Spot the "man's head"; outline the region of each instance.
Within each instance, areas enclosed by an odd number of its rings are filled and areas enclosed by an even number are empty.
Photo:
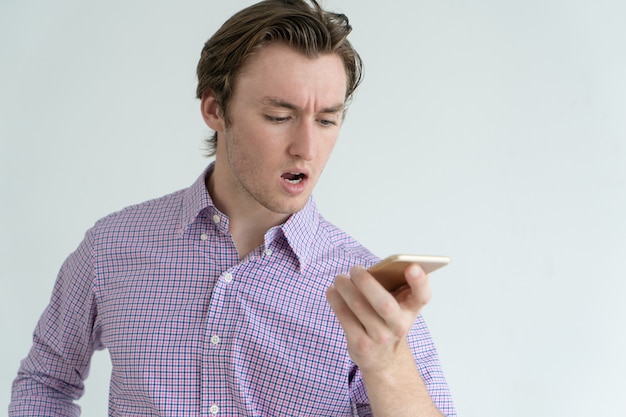
[[[343,62],[347,79],[345,100],[347,104],[358,86],[362,77],[360,57],[346,38],[351,30],[347,16],[324,11],[315,0],[311,0],[311,4],[304,0],[265,0],[241,11],[233,16],[205,43],[197,69],[198,83],[196,94],[197,98],[202,98],[208,91],[216,98],[225,120],[229,122],[229,102],[236,87],[237,76],[246,60],[261,48],[271,43],[282,43],[291,47],[308,57],[315,57],[326,54],[337,54]],[[217,133],[209,141],[209,154],[214,156],[216,148]]]

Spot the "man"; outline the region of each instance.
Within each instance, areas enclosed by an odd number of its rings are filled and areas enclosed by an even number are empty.
[[[202,118],[215,133],[210,142],[216,159],[190,188],[120,211],[98,221],[60,270],[51,301],[35,331],[33,346],[14,383],[10,415],[79,415],[75,400],[81,396],[93,350],[107,348],[112,362],[109,414],[113,416],[222,416],[361,415],[456,415],[432,340],[419,313],[430,297],[428,278],[416,264],[405,271],[409,286],[393,295],[385,291],[361,265],[371,266],[378,258],[320,216],[310,196],[337,139],[347,105],[361,78],[360,59],[346,38],[351,29],[345,16],[324,12],[315,1],[266,0],[236,14],[205,44],[198,68]]]

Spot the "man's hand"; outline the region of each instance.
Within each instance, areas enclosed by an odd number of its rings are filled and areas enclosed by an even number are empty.
[[[405,270],[407,285],[390,295],[363,267],[355,267],[350,270],[350,277],[341,274],[335,278],[334,285],[327,290],[327,298],[345,333],[351,358],[362,371],[370,370],[375,372],[386,369],[393,365],[400,353],[404,354],[405,337],[422,308],[430,299],[431,293],[428,278],[419,266],[414,263]]]
[[[334,283],[327,291],[326,296],[344,331],[350,356],[361,371],[374,415],[410,415],[441,416],[428,394],[424,383],[419,374],[410,349],[405,339],[421,309],[430,301],[431,293],[428,277],[418,265],[414,264],[406,268],[405,273],[407,284],[392,294],[387,291],[362,267],[351,268],[350,276],[340,275],[335,278]]]

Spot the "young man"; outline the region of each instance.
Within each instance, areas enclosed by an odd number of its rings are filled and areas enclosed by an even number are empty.
[[[430,297],[428,278],[416,264],[405,271],[409,287],[393,295],[385,291],[361,265],[371,266],[378,258],[320,216],[310,196],[336,141],[347,103],[361,80],[359,57],[345,38],[351,30],[345,16],[328,13],[301,0],[267,0],[235,14],[205,45],[198,68],[202,118],[215,133],[211,141],[216,160],[190,188],[117,212],[97,222],[60,271],[50,304],[35,329],[34,344],[14,383],[10,415],[79,415],[75,400],[80,397],[92,353],[96,349],[108,348],[113,366],[108,413],[113,416],[225,416],[356,415],[456,415],[432,340],[419,313]]]

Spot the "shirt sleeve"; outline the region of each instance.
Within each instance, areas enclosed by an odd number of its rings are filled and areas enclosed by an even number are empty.
[[[410,332],[407,336],[407,340],[412,352],[417,366],[431,398],[441,413],[448,417],[456,417],[456,412],[434,343],[422,315],[419,315],[412,327]],[[351,396],[355,409],[357,415],[361,417],[372,417],[371,410],[364,383],[360,371],[355,370],[350,388],[351,392]]]
[[[92,354],[99,344],[97,334],[93,331],[96,314],[96,306],[93,287],[95,273],[93,266],[93,231],[91,229],[75,252],[66,259],[58,275],[49,304],[39,320],[33,335],[33,344],[27,357],[22,361],[16,378],[13,383],[12,397],[8,412],[10,417],[39,415],[52,416],[80,416],[80,408],[73,402],[82,396]]]
[[[425,383],[430,396],[434,403],[443,415],[449,417],[456,417],[457,415],[451,395],[440,361],[436,348],[430,333],[422,315],[419,315],[408,336],[408,343],[412,350],[419,371]]]

